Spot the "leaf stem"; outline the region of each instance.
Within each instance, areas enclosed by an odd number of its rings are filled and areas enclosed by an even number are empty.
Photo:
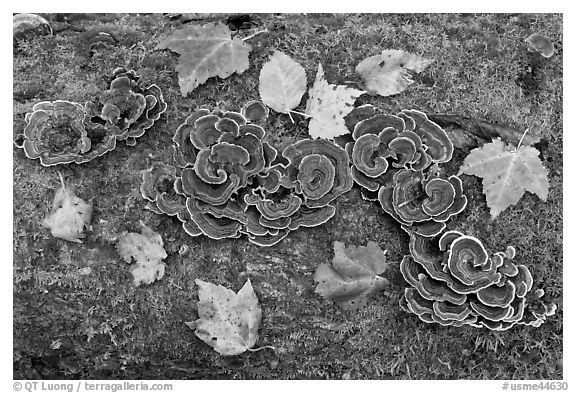
[[[526,129],[523,134],[516,148],[517,151],[520,147],[525,136],[529,130],[530,129]]]
[[[307,118],[312,118],[313,116],[300,112],[292,110],[290,110],[288,111],[302,116],[303,116]]]
[[[275,347],[271,346],[262,346],[264,347],[254,348],[247,348],[247,350],[251,352],[256,352],[265,349],[271,349],[275,351]]]
[[[268,31],[268,29],[264,29],[256,32],[255,33],[244,38],[242,38],[242,42],[243,40],[244,42],[250,39],[255,37],[256,36],[265,33],[269,32]]]
[[[290,119],[293,124],[295,124],[294,118],[293,118],[290,109],[288,112]]]
[[[59,171],[57,172],[62,185],[64,188],[65,184],[63,178],[63,177]]]
[[[56,173],[58,173],[62,186],[63,189],[66,196],[68,196],[68,193],[66,189],[65,183],[63,177],[59,171]]]

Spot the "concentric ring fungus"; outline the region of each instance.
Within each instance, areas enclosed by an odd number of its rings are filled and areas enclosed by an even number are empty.
[[[378,195],[378,199],[383,209],[401,224],[402,228],[407,232],[427,237],[433,237],[441,233],[446,227],[445,223],[450,217],[463,211],[467,204],[467,199],[463,192],[461,180],[456,176],[451,176],[447,178],[436,171],[430,171],[425,175],[421,170],[403,169],[395,172],[391,186],[381,186]]]
[[[140,189],[143,197],[149,201],[147,208],[159,214],[166,214],[170,216],[179,215],[183,215],[185,208],[185,201],[184,197],[176,193],[175,184],[176,178],[176,168],[170,165],[161,162],[157,162],[149,169],[142,171],[142,183]]]
[[[348,117],[348,126],[353,127],[352,136],[354,141],[347,144],[346,149],[352,161],[352,174],[355,182],[363,188],[363,194],[366,199],[374,200],[376,192],[383,186],[389,186],[393,181],[394,174],[402,169],[408,169],[424,171],[433,163],[444,163],[451,160],[453,152],[453,145],[444,130],[435,123],[428,119],[424,113],[416,110],[404,110],[396,115],[375,114],[375,109],[370,105],[364,105],[353,110]]]
[[[345,151],[337,145],[327,140],[320,139],[316,140],[301,140],[285,148],[282,154],[288,161],[286,183],[294,185],[296,192],[302,194],[306,205],[311,208],[325,206],[339,196],[350,190],[353,184],[349,166],[349,159]]]
[[[455,231],[446,231],[437,242],[429,238],[412,234],[410,241],[410,255],[405,256],[400,265],[401,273],[410,285],[406,290],[400,304],[405,311],[416,314],[423,322],[440,324],[444,326],[463,326],[484,327],[494,330],[505,330],[517,324],[539,326],[546,317],[554,313],[554,307],[549,307],[537,312],[532,310],[531,315],[525,313],[528,296],[532,289],[533,283],[532,275],[526,266],[512,262],[515,253],[513,247],[509,246],[506,252],[497,252],[490,256],[479,239]]]
[[[160,164],[144,172],[141,190],[145,198],[154,203],[149,208],[155,212],[175,215],[182,221],[185,231],[193,236],[203,234],[214,239],[233,238],[246,234],[251,242],[263,246],[270,246],[282,240],[292,230],[320,225],[330,219],[335,213],[335,208],[330,204],[336,197],[349,190],[353,184],[346,152],[335,144],[325,140],[306,140],[297,142],[287,147],[279,158],[277,151],[263,140],[266,134],[261,125],[268,114],[266,106],[257,101],[250,101],[238,112],[200,109],[191,114],[178,128],[173,138],[174,162],[177,168]],[[174,191],[166,192],[167,187]]]
[[[160,90],[155,84],[143,89],[138,84],[140,77],[133,71],[127,71],[123,68],[119,68],[114,71],[114,76],[109,89],[102,94],[98,103],[88,102],[83,106],[77,103],[62,100],[41,102],[34,105],[33,110],[25,116],[26,126],[15,142],[16,146],[24,149],[26,156],[33,159],[39,158],[42,166],[48,166],[71,163],[82,164],[102,155],[116,148],[116,139],[125,140],[128,145],[134,145],[136,138],[142,136],[154,123],[167,108]]]
[[[33,159],[39,158],[42,165],[49,166],[74,162],[79,163],[83,162],[83,154],[90,150],[92,141],[88,138],[84,123],[84,111],[82,105],[67,101],[59,100],[54,102],[46,101],[35,104],[32,111],[25,116],[26,125],[22,133],[16,141],[16,146],[23,148],[27,157]]]
[[[145,88],[141,87],[140,76],[134,71],[119,67],[113,71],[112,80],[108,90],[102,93],[97,102],[86,102],[86,112],[90,115],[89,122],[94,123],[104,123],[117,140],[126,140],[126,144],[131,146],[136,143],[135,139],[143,135],[166,110],[167,106],[160,89],[157,85],[153,84]]]

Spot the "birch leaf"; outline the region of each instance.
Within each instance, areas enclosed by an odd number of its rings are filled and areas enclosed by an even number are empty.
[[[251,349],[255,344],[258,338],[258,330],[261,320],[262,313],[250,281],[249,279],[237,293],[220,285],[215,285],[196,278],[195,283],[199,286],[198,293],[199,298],[198,307],[199,319],[192,323],[185,323],[190,327],[195,329],[195,335],[222,355],[227,356],[237,355]]]
[[[156,49],[168,49],[181,55],[176,70],[178,74],[181,93],[184,97],[209,78],[217,76],[223,79],[228,77],[235,72],[241,74],[249,68],[249,54],[252,47],[237,37],[232,38],[230,29],[226,25],[209,23],[203,26],[191,25],[183,29],[176,31],[170,36],[159,43]]]
[[[133,281],[136,286],[143,284],[150,284],[164,276],[165,270],[165,264],[161,261],[166,258],[167,254],[163,247],[163,241],[160,234],[155,232],[140,221],[141,228],[141,234],[135,233],[128,233],[120,239],[117,245],[117,249],[123,260],[127,263],[131,263],[133,259],[137,262],[132,270]]]
[[[43,225],[50,229],[52,236],[73,242],[82,243],[80,239],[84,237],[84,228],[89,226],[93,209],[91,204],[89,204],[80,198],[76,196],[72,187],[67,187],[61,177],[61,186],[55,193],[53,202],[50,214],[42,221]]]
[[[428,59],[400,50],[383,50],[380,55],[370,56],[359,63],[356,68],[356,72],[363,78],[367,89],[370,94],[378,94],[382,96],[388,96],[400,93],[406,89],[413,81],[410,71],[417,73],[421,72],[435,60]]]
[[[315,82],[309,92],[309,96],[305,113],[311,117],[309,124],[309,133],[312,138],[318,138],[331,139],[350,132],[345,124],[344,117],[353,109],[353,105],[356,99],[366,92],[341,85],[337,86],[328,83],[325,78],[323,69],[321,64],[319,64]]]
[[[343,242],[335,241],[334,246],[335,255],[331,264],[323,263],[317,269],[314,275],[314,280],[318,283],[315,292],[326,298],[334,301],[337,305],[346,310],[355,310],[365,306],[370,296],[388,285],[388,280],[380,276],[387,268],[386,255],[375,242],[370,242],[365,246],[350,246],[346,248]]]
[[[275,51],[268,62],[261,69],[259,80],[259,91],[261,99],[266,105],[278,112],[288,114],[288,112],[298,106],[306,90],[306,76],[304,68],[290,57],[282,52]]]
[[[508,147],[499,138],[471,151],[460,168],[459,173],[477,176],[482,178],[483,189],[491,214],[492,219],[496,218],[506,208],[517,203],[526,191],[536,194],[540,199],[546,201],[549,187],[546,169],[539,158],[539,151],[532,146],[521,146],[517,149]]]

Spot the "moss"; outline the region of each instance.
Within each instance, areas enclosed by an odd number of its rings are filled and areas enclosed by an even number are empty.
[[[16,379],[64,378],[85,379],[305,379],[341,378],[420,379],[562,379],[562,157],[562,15],[478,15],[438,14],[396,15],[259,15],[257,30],[267,28],[270,32],[251,39],[250,70],[226,79],[211,78],[185,99],[178,89],[175,54],[153,50],[160,36],[182,25],[159,14],[68,16],[72,29],[22,42],[14,54],[14,134],[23,130],[25,113],[38,101],[64,99],[83,103],[107,87],[112,70],[120,64],[138,70],[145,84],[158,83],[169,106],[162,118],[131,148],[121,142],[115,150],[84,165],[72,165],[44,168],[18,150],[13,153],[14,203],[14,333],[13,372]],[[337,199],[337,215],[321,227],[297,230],[273,248],[259,248],[243,238],[217,241],[204,237],[192,238],[186,235],[175,217],[158,216],[147,210],[139,191],[141,171],[157,160],[170,161],[171,136],[193,109],[203,106],[237,110],[248,100],[258,98],[258,73],[274,48],[283,51],[304,66],[310,87],[320,60],[330,83],[355,85],[361,80],[353,71],[359,61],[386,48],[404,49],[436,60],[404,93],[390,97],[361,97],[357,103],[374,103],[389,114],[408,107],[434,113],[455,113],[519,127],[545,131],[540,155],[550,172],[550,196],[545,204],[530,193],[491,222],[479,178],[463,177],[469,207],[448,225],[478,237],[493,251],[514,244],[520,260],[533,272],[536,287],[545,287],[548,298],[560,305],[558,313],[538,329],[521,326],[500,334],[472,328],[456,330],[422,323],[417,317],[403,312],[397,304],[405,285],[397,267],[402,255],[408,252],[407,236],[376,204],[363,201],[357,188]],[[183,322],[197,319],[195,277],[237,289],[250,277],[264,312],[258,345],[278,348],[224,359],[200,341]],[[331,259],[334,240],[361,245],[372,239],[388,250],[390,288],[357,313],[343,312],[314,293],[313,273],[319,264]],[[115,242],[123,232],[137,230],[139,219],[162,235],[168,254],[166,276],[152,286],[133,288],[128,266],[116,255]],[[48,231],[38,224],[49,209],[53,192],[58,186],[58,172],[78,186],[78,196],[94,202],[93,228],[82,245],[51,238]],[[266,139],[278,149],[307,136],[307,121],[272,112],[265,124]],[[523,39],[535,30],[553,39],[558,51],[550,60],[532,59],[524,48]],[[119,42],[90,53],[79,31],[109,30]],[[459,151],[445,170],[454,174],[466,155]],[[178,252],[184,244],[190,249],[182,256]],[[46,15],[51,20],[65,16]],[[306,94],[299,108],[305,108]]]

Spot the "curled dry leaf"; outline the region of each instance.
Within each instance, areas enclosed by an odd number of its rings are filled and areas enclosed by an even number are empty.
[[[345,123],[344,117],[354,109],[353,105],[356,99],[366,92],[345,86],[328,84],[324,76],[324,72],[321,64],[319,64],[315,82],[309,92],[309,97],[305,113],[311,117],[309,124],[309,133],[312,138],[317,138],[332,139],[338,136],[350,133]]]
[[[38,15],[29,13],[21,13],[13,16],[13,38],[19,38],[25,35],[29,32],[33,32],[37,34],[53,34],[53,30],[48,21],[44,18]]]
[[[493,141],[471,151],[460,168],[459,173],[477,176],[483,179],[483,191],[486,196],[487,204],[490,208],[492,220],[496,218],[506,208],[517,203],[526,191],[536,194],[541,199],[546,201],[548,193],[548,182],[546,169],[539,158],[539,151],[533,147],[527,146],[521,146],[517,148],[511,148],[507,146],[498,138]]]
[[[83,200],[75,195],[74,189],[70,186],[66,186],[61,176],[61,186],[55,193],[51,211],[49,215],[41,223],[49,228],[53,236],[72,242],[83,243],[80,239],[84,237],[83,231],[85,227],[88,227],[92,213],[92,205],[87,203]]]
[[[141,284],[150,284],[163,277],[165,270],[165,264],[161,261],[166,258],[167,254],[163,247],[163,241],[160,235],[142,223],[140,222],[141,228],[141,234],[135,233],[128,233],[120,239],[117,245],[117,249],[119,254],[126,263],[131,263],[133,258],[136,262],[135,266],[132,270],[134,284],[138,286]]]
[[[534,33],[525,39],[525,41],[528,45],[528,50],[532,52],[537,52],[541,54],[544,58],[550,58],[554,54],[555,50],[554,46],[550,39],[540,34]]]
[[[414,82],[410,72],[420,73],[435,60],[428,59],[400,50],[383,50],[380,55],[370,56],[359,63],[356,68],[356,72],[362,77],[369,93],[384,96],[388,96],[400,93],[405,90],[408,86]]]
[[[158,44],[157,49],[168,49],[181,55],[176,69],[178,73],[181,93],[184,97],[209,78],[216,76],[224,79],[236,72],[240,74],[247,70],[249,66],[249,54],[251,50],[251,46],[238,37],[232,38],[230,29],[226,25],[209,23],[203,26],[191,25],[183,29],[175,31],[172,35],[163,40]]]
[[[275,51],[268,62],[261,69],[259,80],[259,91],[262,101],[268,106],[278,112],[288,114],[290,110],[296,108],[299,104],[306,90],[306,76],[304,68],[290,57],[282,52]]]
[[[251,349],[255,344],[258,338],[258,330],[261,320],[262,313],[250,281],[249,279],[237,293],[220,285],[211,284],[196,278],[195,283],[199,286],[198,293],[199,298],[198,307],[199,319],[194,322],[185,322],[189,327],[195,330],[195,335],[222,355],[227,356],[237,355]]]
[[[315,292],[326,298],[334,301],[337,305],[346,310],[355,310],[365,306],[370,296],[388,285],[388,280],[380,276],[387,268],[386,253],[380,249],[377,243],[371,241],[365,246],[350,246],[346,248],[343,242],[335,241],[334,246],[335,255],[331,264],[326,263],[320,264],[314,275],[314,280],[318,283]]]

